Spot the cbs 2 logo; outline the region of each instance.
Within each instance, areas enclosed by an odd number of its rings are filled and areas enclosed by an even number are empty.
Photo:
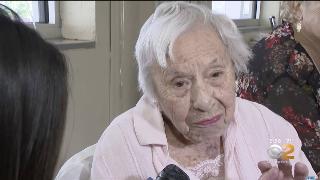
[[[281,157],[282,160],[284,160],[295,159],[293,158],[295,157],[290,154],[294,152],[294,145],[292,144],[284,144],[281,146],[277,144],[274,144],[270,146],[267,152],[268,152],[268,155],[273,159],[279,159]]]

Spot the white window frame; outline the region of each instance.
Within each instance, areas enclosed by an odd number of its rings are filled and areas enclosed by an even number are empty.
[[[256,27],[261,26],[261,19],[260,21],[261,13],[260,15],[261,7],[261,1],[259,1],[258,5],[257,3],[257,8],[256,13],[260,14],[258,15],[260,16],[256,19],[241,19],[233,20],[237,26],[238,27],[241,29],[241,28],[245,28]],[[185,2],[190,2],[196,4],[203,5],[209,8],[210,9],[212,9],[212,1],[187,1]],[[155,1],[155,7],[156,7],[161,3],[165,1]]]
[[[55,22],[47,24],[48,23],[26,23],[29,27],[35,29],[41,34],[44,39],[58,39],[62,37],[61,33],[61,29],[60,10],[60,5],[59,1],[48,1],[49,7],[49,21],[50,23],[50,19],[54,18],[55,20]]]
[[[239,28],[244,27],[254,27],[262,25],[260,23],[260,15],[261,6],[261,2],[260,0],[257,4],[256,14],[259,14],[259,17],[255,18],[257,19],[235,19],[233,20],[235,23]],[[204,2],[201,4],[203,4],[210,8],[211,10],[212,8],[212,1],[198,1],[200,2]]]

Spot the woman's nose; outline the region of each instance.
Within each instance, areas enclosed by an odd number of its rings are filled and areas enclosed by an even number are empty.
[[[197,89],[196,88],[192,94],[191,101],[191,103],[192,105],[195,110],[202,112],[206,112],[210,111],[211,107],[212,106],[210,93],[208,89],[204,89],[198,88]]]

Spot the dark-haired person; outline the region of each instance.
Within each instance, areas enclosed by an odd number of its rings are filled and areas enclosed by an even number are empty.
[[[58,156],[64,128],[68,95],[68,68],[64,56],[52,45],[43,40],[38,33],[26,26],[20,19],[15,12],[0,4],[0,146],[1,144],[0,152],[1,156],[0,161],[0,180],[47,180],[52,179],[56,162]]]

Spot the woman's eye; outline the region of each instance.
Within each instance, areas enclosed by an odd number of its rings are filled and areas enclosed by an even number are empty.
[[[216,73],[212,73],[211,76],[211,77],[216,78],[223,74],[222,72],[214,72]]]
[[[185,82],[181,81],[179,81],[175,83],[175,86],[178,87],[183,87],[185,84]]]
[[[174,81],[173,79],[172,85],[176,88],[187,88],[189,85],[189,81],[184,79],[175,79]]]

